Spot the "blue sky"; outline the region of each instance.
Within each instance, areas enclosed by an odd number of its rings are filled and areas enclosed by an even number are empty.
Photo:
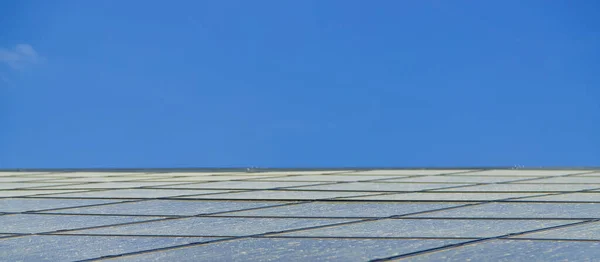
[[[183,1],[78,1],[0,0],[0,168],[199,167],[339,167],[544,166],[600,166],[600,21],[597,1],[383,1],[318,0],[312,1]]]

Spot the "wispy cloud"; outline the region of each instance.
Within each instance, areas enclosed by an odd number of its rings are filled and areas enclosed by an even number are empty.
[[[0,64],[4,64],[8,65],[11,69],[22,69],[30,65],[36,64],[40,62],[41,58],[31,45],[27,44],[18,44],[12,48],[4,48],[0,47]]]

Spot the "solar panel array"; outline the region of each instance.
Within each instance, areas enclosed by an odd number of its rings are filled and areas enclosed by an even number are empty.
[[[180,261],[368,261],[437,261],[492,260],[521,261],[592,260],[600,256],[600,172],[596,170],[568,170],[452,169],[446,170],[424,169],[380,170],[301,170],[248,172],[244,170],[222,171],[171,171],[107,172],[94,171],[0,172],[0,260],[12,261],[149,260]]]

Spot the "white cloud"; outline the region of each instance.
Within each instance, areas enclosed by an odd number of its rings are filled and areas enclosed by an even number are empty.
[[[22,69],[30,65],[39,63],[42,60],[38,54],[31,45],[27,44],[18,44],[11,49],[9,48],[0,48],[0,63],[5,64],[14,69]]]

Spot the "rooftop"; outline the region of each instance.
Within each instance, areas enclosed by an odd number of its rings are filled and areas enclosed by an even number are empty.
[[[453,168],[449,169],[322,169],[298,170],[240,169],[24,170],[0,170],[0,260],[53,261],[110,260],[143,261],[154,260],[177,261],[363,261],[376,260],[423,261],[442,260],[446,261],[483,260],[529,261],[584,260],[600,257],[600,169],[497,169]]]

